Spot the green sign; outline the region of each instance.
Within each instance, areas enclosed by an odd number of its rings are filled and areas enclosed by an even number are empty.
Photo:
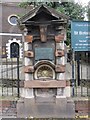
[[[75,51],[90,51],[90,21],[72,21],[71,26],[71,41],[72,49]]]
[[[54,58],[54,52],[53,48],[35,48],[35,60],[51,60],[51,62]]]

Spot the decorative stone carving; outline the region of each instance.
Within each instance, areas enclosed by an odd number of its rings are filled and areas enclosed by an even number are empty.
[[[24,54],[25,57],[34,57],[34,55],[33,51],[25,51]]]
[[[55,55],[57,57],[61,57],[65,55],[65,54],[64,50],[56,50]]]
[[[25,74],[24,89],[25,98],[33,98],[33,96],[37,97],[39,89],[40,89],[41,93],[41,94],[38,95],[44,94],[42,95],[46,94],[47,89],[50,89],[50,94],[57,97],[57,96],[63,96],[63,95],[67,93],[68,92],[63,90],[67,87],[68,87],[69,83],[70,82],[66,82],[65,75],[65,62],[66,56],[65,49],[66,51],[64,40],[65,42],[66,33],[65,28],[66,30],[67,17],[58,14],[51,9],[43,5],[37,7],[24,16],[20,19],[20,24],[23,25],[21,24],[25,25],[26,29],[27,30],[24,29],[25,42],[23,39],[24,45],[24,66],[25,64],[24,70]],[[69,88],[65,90],[68,90],[70,93]],[[43,89],[44,91],[44,92],[42,91]]]
[[[25,37],[25,42],[29,42],[32,43],[33,37],[32,35],[28,35],[26,36]]]
[[[42,42],[46,42],[47,40],[47,34],[46,36],[47,32],[47,26],[45,25],[40,25],[40,37]]]

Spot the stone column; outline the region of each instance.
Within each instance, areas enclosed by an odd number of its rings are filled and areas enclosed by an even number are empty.
[[[64,45],[65,47],[64,42],[64,36],[63,35],[60,35],[56,36],[56,52],[57,50],[56,55],[56,66],[57,64],[59,68],[60,64],[62,68],[62,71],[58,70],[60,71],[57,71],[56,75],[56,79],[59,80],[65,80],[65,73],[63,69],[65,69],[65,64],[66,66],[65,59],[66,59],[65,56],[65,49]],[[65,97],[64,94],[64,88],[60,87],[62,88],[58,88],[57,91],[57,97],[56,95],[57,98],[61,97]]]
[[[24,49],[24,64],[25,66],[24,71],[25,69],[25,68],[29,66],[33,66],[32,56],[33,57],[32,55],[30,58],[31,53],[30,55],[29,48],[29,42],[31,44],[29,40],[29,38],[30,36],[30,40],[31,39],[30,35],[28,38],[28,35],[25,36]],[[24,88],[24,92],[23,90],[24,96],[26,98],[33,98],[34,96],[33,91],[33,87],[32,89],[28,88]],[[25,81],[33,80],[33,73],[31,72],[27,72],[23,73],[25,74]]]

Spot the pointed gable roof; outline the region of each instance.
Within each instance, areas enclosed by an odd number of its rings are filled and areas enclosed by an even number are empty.
[[[58,19],[62,19],[65,20],[69,19],[69,17],[63,14],[56,11],[55,10],[55,9],[48,7],[47,6],[42,4],[43,5],[38,6],[31,10],[17,21],[22,24],[23,24],[37,15],[41,12],[44,12],[49,15],[53,17],[58,20]]]

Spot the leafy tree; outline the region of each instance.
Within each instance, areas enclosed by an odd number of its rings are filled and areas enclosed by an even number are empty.
[[[60,7],[57,7],[57,10],[61,12],[61,9],[63,13],[70,17],[71,20],[83,20],[84,19],[84,15],[85,9],[86,8],[82,7],[83,6],[77,3],[71,2],[62,2],[61,4],[60,2]]]
[[[61,2],[59,8],[58,6],[56,10],[65,14],[68,16],[69,16],[70,19],[67,30],[67,39],[66,43],[67,45],[71,45],[71,26],[70,21],[73,20],[84,20],[84,18],[85,8],[81,5],[77,3],[73,2]]]
[[[87,15],[89,22],[90,20],[90,1],[88,2],[87,11]]]
[[[35,1],[37,2],[30,2],[30,0],[27,0],[27,1],[19,3],[19,6],[25,8],[26,8],[31,5],[34,5],[34,7],[39,5],[42,4],[47,4],[45,5],[49,6],[53,8],[57,8],[56,7],[59,2],[47,2],[43,1],[45,2],[41,2],[38,0]]]

